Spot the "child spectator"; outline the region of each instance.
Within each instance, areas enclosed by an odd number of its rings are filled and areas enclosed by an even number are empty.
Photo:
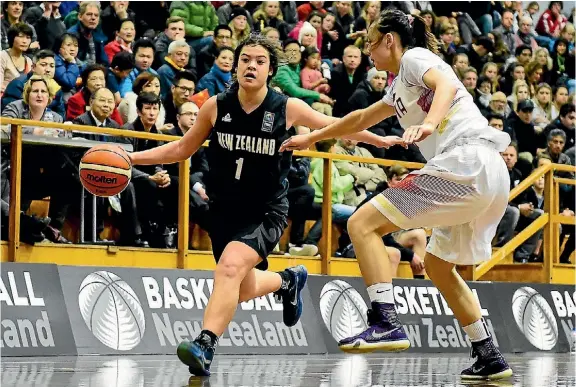
[[[302,81],[302,87],[309,90],[313,90],[321,94],[326,95],[330,92],[330,87],[327,80],[318,69],[320,68],[320,55],[318,50],[314,47],[307,47],[302,54],[302,69],[300,73],[301,83]],[[311,106],[316,110],[327,115],[332,116],[332,106],[326,103],[318,102],[314,102]]]

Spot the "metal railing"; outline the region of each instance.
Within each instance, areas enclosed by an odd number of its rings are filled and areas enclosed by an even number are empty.
[[[560,247],[557,224],[574,224],[574,220],[558,215],[559,184],[574,184],[574,180],[555,178],[553,174],[554,170],[576,172],[576,167],[553,164],[539,168],[510,192],[510,201],[528,188],[544,173],[546,177],[545,190],[545,213],[503,247],[493,254],[492,259],[475,267],[473,273],[474,280],[480,278],[524,241],[544,226],[544,237],[545,259],[544,268],[548,279],[553,262],[557,262]],[[131,131],[121,129],[102,128],[69,124],[62,124],[16,119],[0,118],[0,125],[10,125],[11,134],[10,141],[11,152],[9,250],[9,261],[18,261],[20,242],[20,218],[21,194],[22,148],[22,126],[28,126],[111,135],[118,137],[126,137],[165,141],[174,141],[180,137]],[[329,274],[332,257],[332,202],[331,162],[337,160],[358,162],[389,166],[399,164],[409,169],[420,169],[424,164],[418,163],[343,155],[310,151],[296,151],[293,155],[323,159],[323,193],[322,214],[322,236],[324,243],[319,246],[322,263],[322,273]],[[177,251],[179,268],[184,267],[184,261],[188,255],[189,229],[189,201],[190,179],[189,173],[190,161],[186,160],[179,163],[179,185],[178,244]]]

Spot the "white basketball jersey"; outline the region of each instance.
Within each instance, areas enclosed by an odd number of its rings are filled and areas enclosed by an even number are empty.
[[[424,157],[429,160],[451,145],[456,139],[467,138],[477,138],[489,140],[496,143],[499,151],[504,151],[510,142],[510,136],[506,133],[490,127],[475,104],[472,97],[459,80],[451,67],[431,51],[423,48],[413,48],[406,51],[401,59],[400,69],[389,90],[382,100],[387,104],[393,106],[400,123],[404,129],[414,125],[421,125],[429,111],[434,95],[434,91],[427,87],[423,80],[424,75],[430,68],[435,68],[443,72],[457,87],[457,92],[446,116],[431,136],[417,144]]]

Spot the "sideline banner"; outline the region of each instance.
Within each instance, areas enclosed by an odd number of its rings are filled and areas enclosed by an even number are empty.
[[[58,355],[76,355],[76,348],[72,335],[72,330],[66,309],[57,267],[51,264],[36,264],[2,263],[1,268],[0,295],[0,314],[1,318],[0,331],[0,344],[2,356],[35,356]]]
[[[72,325],[74,337],[79,354],[174,354],[177,344],[184,339],[193,340],[200,331],[202,320],[209,297],[213,289],[213,273],[209,271],[167,270],[128,268],[60,266],[59,270],[67,309]],[[282,305],[270,295],[240,304],[233,321],[219,340],[218,354],[297,354],[327,353],[309,291],[305,289],[303,295],[305,307],[301,321],[296,326],[289,328],[283,324]]]
[[[520,283],[499,283],[494,285],[498,295],[497,299],[502,317],[502,323],[505,327],[511,344],[510,351],[515,352],[549,351],[558,352],[568,352],[574,337],[572,332],[575,327],[576,299],[575,286],[563,285],[532,284]]]
[[[394,279],[394,295],[398,312],[411,343],[410,352],[469,352],[470,342],[438,290],[428,280],[406,280]],[[370,304],[362,278],[344,277],[310,276],[308,285],[319,317],[324,324],[324,338],[329,352],[338,352],[337,343],[340,339],[357,334],[367,328],[367,310]],[[510,346],[504,325],[500,323],[501,319],[492,283],[472,282],[470,286],[480,302],[483,315],[492,334],[496,345],[506,351]]]

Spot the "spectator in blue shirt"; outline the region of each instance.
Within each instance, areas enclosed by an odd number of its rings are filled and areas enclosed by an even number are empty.
[[[131,73],[135,66],[134,56],[130,52],[122,51],[114,55],[111,65],[107,70],[106,79],[106,86],[114,95],[116,106],[120,103],[122,99],[119,91],[121,82]]]
[[[152,41],[144,39],[140,39],[134,44],[133,51],[135,62],[135,67],[125,79],[119,84],[119,92],[122,99],[128,92],[132,91],[132,86],[134,81],[139,74],[143,72],[149,72],[155,75],[159,74],[153,69],[151,67],[154,61],[155,47]]]
[[[231,72],[234,60],[234,52],[232,48],[228,47],[223,47],[218,50],[218,55],[210,71],[200,79],[197,85],[197,92],[207,89],[210,96],[213,96],[224,91],[227,87],[232,77]]]

